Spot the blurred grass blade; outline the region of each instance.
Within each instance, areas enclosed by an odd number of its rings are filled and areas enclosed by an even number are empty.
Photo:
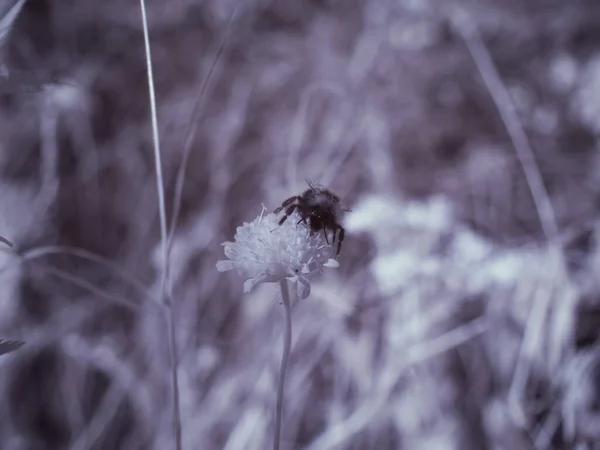
[[[0,337],[0,355],[2,355],[10,353],[17,350],[22,347],[25,343],[24,341],[16,340],[9,340],[1,339]]]
[[[4,53],[3,49],[13,25],[22,9],[26,1],[27,0],[19,0],[4,13],[0,10],[0,79],[3,79],[5,83],[10,76],[10,73],[4,62]]]
[[[22,9],[26,1],[27,0],[19,0],[6,12],[0,21],[0,45],[7,38],[8,34],[18,15]]]

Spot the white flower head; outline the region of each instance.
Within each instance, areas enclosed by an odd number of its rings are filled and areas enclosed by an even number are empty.
[[[339,267],[338,263],[334,258],[334,249],[326,240],[323,232],[311,233],[309,227],[298,223],[301,217],[294,213],[280,226],[279,224],[280,217],[273,213],[264,215],[264,208],[262,214],[251,222],[237,228],[234,242],[223,242],[225,256],[230,259],[217,262],[217,270],[221,272],[236,269],[241,276],[245,278],[244,292],[249,293],[258,283],[277,282],[286,278],[296,283],[299,297],[305,299],[310,293],[309,277],[314,273],[321,272],[323,267]]]

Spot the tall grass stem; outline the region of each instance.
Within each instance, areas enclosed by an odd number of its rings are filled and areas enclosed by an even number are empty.
[[[154,150],[157,186],[161,237],[161,250],[163,261],[163,268],[160,286],[160,294],[163,301],[168,307],[168,314],[167,318],[170,362],[173,405],[173,427],[175,439],[176,450],[182,450],[182,435],[180,415],[180,409],[179,390],[177,372],[177,364],[178,360],[175,327],[175,321],[172,301],[169,288],[169,295],[167,295],[167,284],[169,271],[168,260],[168,250],[167,225],[164,186],[162,170],[157,114],[153,77],[151,51],[145,4],[145,0],[140,0],[148,78]]]

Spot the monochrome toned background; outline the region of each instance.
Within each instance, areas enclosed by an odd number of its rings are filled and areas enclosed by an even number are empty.
[[[596,0],[147,0],[167,216],[172,235],[169,264],[177,342],[183,440],[185,450],[266,450],[271,446],[277,376],[282,345],[283,316],[276,284],[263,284],[250,294],[242,294],[243,280],[233,272],[217,273],[215,265],[238,226],[306,188],[305,178],[330,187],[351,210],[342,221],[347,231],[339,267],[313,280],[311,296],[293,305],[294,340],[285,393],[282,448],[317,450],[457,450],[600,449],[600,227],[600,3]],[[0,252],[0,338],[26,340],[26,346],[0,358],[0,450],[164,450],[173,448],[169,333],[159,298],[163,265],[147,73],[139,0],[56,0],[0,0],[0,234],[16,244]]]

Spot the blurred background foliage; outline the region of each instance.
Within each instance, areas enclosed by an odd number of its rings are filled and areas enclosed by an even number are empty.
[[[295,339],[287,384],[283,435],[285,449],[596,449],[600,440],[598,247],[600,95],[600,4],[595,0],[446,0],[247,0],[147,0],[168,217],[172,232],[170,268],[177,325],[184,445],[186,449],[269,449],[283,328],[276,288],[268,285],[242,296],[242,279],[215,271],[215,262],[223,257],[221,242],[231,239],[237,226],[305,188],[305,177],[331,187],[352,210],[345,218],[347,233],[339,269],[314,281],[312,296],[294,306]],[[15,243],[15,249],[1,253],[0,336],[28,341],[26,346],[0,359],[0,448],[9,450],[102,449],[172,449],[170,380],[166,324],[157,304],[162,264],[147,79],[139,1],[29,0],[23,3],[3,0],[0,16],[19,12],[0,29],[0,234]]]

